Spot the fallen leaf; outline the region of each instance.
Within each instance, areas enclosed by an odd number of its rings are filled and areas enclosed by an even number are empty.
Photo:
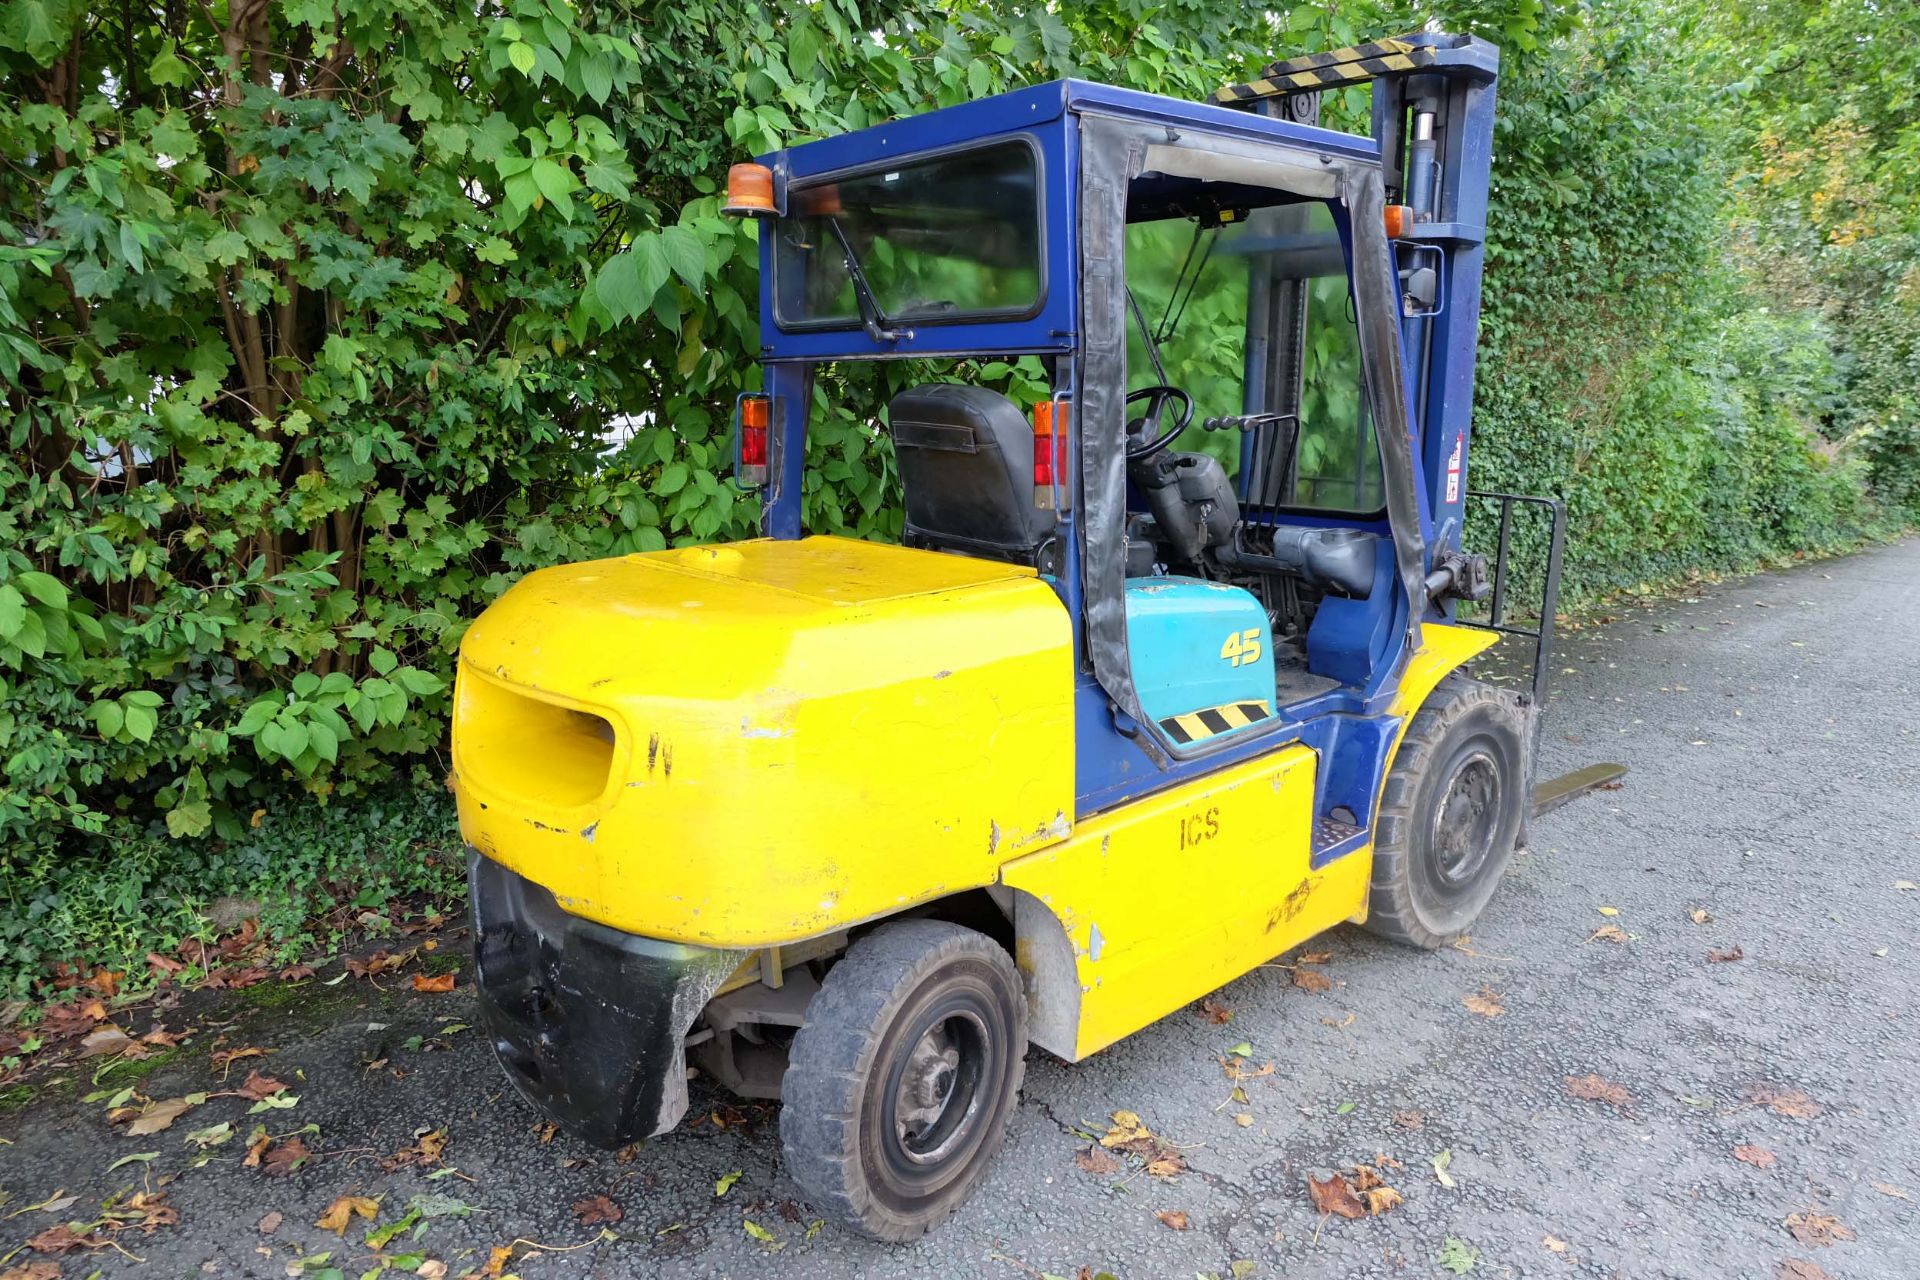
[[[1186,1169],[1184,1158],[1169,1150],[1148,1160],[1145,1165],[1145,1171],[1152,1177],[1163,1179],[1171,1179]]]
[[[264,1056],[268,1051],[262,1048],[247,1046],[213,1052],[211,1060],[214,1066],[221,1070],[223,1081],[233,1062],[249,1058]]]
[[[249,1136],[247,1152],[243,1161],[243,1167],[259,1167],[272,1141],[264,1125],[258,1125]]]
[[[537,1123],[534,1127],[534,1131],[540,1143],[545,1144],[551,1143],[557,1134],[558,1126],[550,1121]]]
[[[1600,915],[1611,918],[1619,915],[1619,909],[1611,906],[1601,906],[1597,908]]]
[[[297,1136],[271,1146],[264,1153],[260,1162],[263,1174],[269,1177],[287,1176],[311,1160],[312,1154],[301,1139]]]
[[[162,1131],[170,1127],[176,1119],[204,1100],[205,1094],[165,1099],[150,1103],[127,1126],[126,1133],[130,1136],[145,1136]]]
[[[749,1219],[743,1219],[742,1223],[743,1229],[748,1236],[764,1245],[772,1245],[778,1247],[777,1238],[770,1231]]]
[[[134,1043],[133,1039],[117,1026],[109,1024],[98,1027],[82,1038],[81,1047],[83,1057],[100,1056],[123,1052]]]
[[[488,1262],[479,1274],[484,1277],[499,1277],[512,1256],[512,1246],[495,1246],[490,1249]]]
[[[1369,1215],[1379,1216],[1404,1203],[1404,1196],[1391,1186],[1383,1186],[1366,1190],[1364,1196]]]
[[[1704,908],[1694,908],[1689,913],[1689,918],[1697,925],[1702,925],[1712,922],[1714,917]]]
[[[1782,1262],[1777,1280],[1830,1280],[1829,1276],[1821,1267],[1809,1260],[1790,1258]]]
[[[1478,1015],[1488,1018],[1500,1016],[1505,1010],[1496,994],[1483,987],[1479,993],[1463,997],[1463,1003],[1468,1010]]]
[[[259,1101],[284,1091],[287,1086],[281,1081],[275,1078],[263,1075],[256,1070],[251,1072],[245,1082],[235,1091],[238,1095],[253,1101]]]
[[[1785,1220],[1784,1224],[1797,1241],[1803,1244],[1825,1247],[1837,1241],[1854,1241],[1856,1234],[1835,1216],[1812,1210],[1793,1213]]]
[[[1771,1168],[1777,1163],[1777,1156],[1772,1151],[1756,1145],[1742,1144],[1733,1147],[1732,1154],[1736,1159],[1762,1169]]]
[[[1100,1176],[1107,1176],[1118,1172],[1123,1166],[1123,1162],[1096,1146],[1090,1146],[1076,1154],[1075,1160],[1079,1168],[1086,1172]]]
[[[1362,1164],[1353,1166],[1353,1170],[1349,1178],[1350,1185],[1357,1192],[1363,1192],[1385,1185],[1384,1180],[1376,1169],[1367,1165]]]
[[[1257,1265],[1254,1261],[1245,1259],[1238,1259],[1230,1261],[1230,1270],[1233,1280],[1247,1280],[1257,1269]]]
[[[443,1280],[448,1271],[447,1263],[437,1259],[427,1259],[416,1269],[415,1274],[428,1280]]]
[[[1127,1143],[1150,1139],[1152,1135],[1138,1114],[1130,1111],[1120,1110],[1110,1114],[1111,1123],[1109,1133],[1099,1140],[1102,1147],[1113,1148]]]
[[[1629,935],[1616,924],[1605,924],[1596,929],[1589,935],[1587,942],[1599,940],[1620,944],[1629,941]]]
[[[1394,1113],[1392,1120],[1395,1126],[1409,1131],[1418,1130],[1423,1127],[1425,1119],[1424,1114],[1417,1110],[1399,1110]]]
[[[37,1252],[59,1255],[75,1249],[98,1249],[106,1247],[109,1242],[106,1238],[92,1231],[76,1232],[71,1225],[62,1223],[47,1229],[30,1238],[26,1244]]]
[[[1202,1001],[1195,1011],[1211,1025],[1223,1025],[1232,1019],[1234,1012],[1209,998]]]
[[[1710,963],[1723,963],[1739,961],[1745,958],[1742,946],[1736,945],[1726,950],[1713,949],[1709,952],[1707,958]]]
[[[168,1192],[141,1192],[130,1197],[125,1206],[126,1210],[140,1215],[139,1221],[133,1224],[146,1234],[150,1234],[159,1227],[177,1225],[180,1220],[179,1210],[167,1203]]]
[[[1334,954],[1330,951],[1314,951],[1302,953],[1297,959],[1297,963],[1305,965],[1313,965],[1326,964],[1332,960]]]
[[[1791,1118],[1808,1119],[1817,1116],[1821,1109],[1807,1094],[1797,1089],[1785,1089],[1763,1083],[1748,1087],[1746,1097],[1754,1104],[1764,1106],[1778,1114]]]
[[[1904,879],[1900,879],[1893,882],[1893,887],[1899,891],[1913,891],[1920,890],[1920,885],[1913,881]]]
[[[1543,1237],[1543,1245],[1550,1251],[1556,1253],[1566,1253],[1569,1248],[1567,1242],[1549,1234]]]
[[[1608,1103],[1622,1109],[1632,1102],[1630,1092],[1622,1086],[1591,1073],[1583,1077],[1566,1077],[1565,1090],[1571,1097],[1582,1100]]]
[[[1343,1020],[1337,1021],[1325,1017],[1320,1020],[1322,1025],[1338,1030],[1344,1030],[1356,1021],[1357,1015],[1354,1011],[1349,1011]]]
[[[1307,992],[1316,993],[1328,991],[1332,986],[1331,981],[1318,971],[1306,968],[1297,968],[1292,975],[1292,985]]]
[[[1480,1258],[1480,1251],[1463,1240],[1449,1236],[1444,1239],[1440,1253],[1436,1259],[1437,1264],[1448,1271],[1462,1275],[1474,1270]]]
[[[1905,1200],[1911,1200],[1912,1198],[1907,1191],[1896,1186],[1880,1181],[1872,1181],[1870,1184],[1873,1189],[1883,1195],[1894,1198]]]
[[[449,971],[430,978],[419,973],[412,976],[412,987],[416,992],[445,993],[453,990],[456,982],[456,973]]]
[[[743,1175],[743,1171],[735,1170],[722,1175],[716,1182],[714,1193],[716,1197],[724,1197],[740,1179]]]
[[[235,1135],[231,1122],[223,1121],[190,1132],[185,1135],[185,1141],[203,1150],[229,1141]]]
[[[257,1232],[270,1235],[276,1232],[284,1221],[284,1216],[279,1210],[273,1210],[262,1216],[256,1225]]]
[[[59,1263],[42,1260],[36,1260],[23,1263],[0,1272],[0,1280],[57,1280],[60,1270]]]
[[[1351,1219],[1366,1217],[1367,1211],[1342,1175],[1335,1173],[1323,1182],[1307,1175],[1310,1197],[1316,1210],[1323,1214],[1334,1214]]]
[[[334,1200],[315,1223],[318,1228],[342,1236],[354,1215],[370,1221],[374,1218],[379,1208],[378,1200],[357,1196],[341,1196]]]
[[[1448,1171],[1452,1157],[1451,1148],[1444,1150],[1434,1157],[1431,1163],[1437,1180],[1445,1187],[1452,1189],[1457,1185]]]
[[[1237,1113],[1234,1117],[1234,1122],[1240,1127],[1250,1127],[1254,1122],[1254,1118],[1251,1114],[1245,1113]]]
[[[572,1207],[574,1215],[584,1227],[619,1222],[625,1215],[620,1206],[604,1195],[596,1195],[576,1201]]]
[[[1190,1225],[1188,1214],[1183,1211],[1159,1211],[1154,1215],[1161,1223],[1173,1230],[1183,1232],[1188,1230]]]

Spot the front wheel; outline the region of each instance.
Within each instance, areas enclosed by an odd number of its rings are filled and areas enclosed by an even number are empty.
[[[1527,725],[1522,709],[1512,696],[1456,673],[1442,680],[1409,725],[1385,784],[1377,826],[1367,929],[1396,941],[1428,949],[1444,946],[1466,933],[1491,899],[1518,839],[1527,803]]]
[[[1011,1121],[1024,1067],[1025,1003],[1019,974],[1003,949],[981,933],[944,922],[914,919],[882,926],[857,942],[828,973],[793,1041],[782,1089],[781,1133],[788,1169],[813,1202],[855,1230],[879,1240],[908,1241],[923,1235],[950,1215],[980,1182]]]

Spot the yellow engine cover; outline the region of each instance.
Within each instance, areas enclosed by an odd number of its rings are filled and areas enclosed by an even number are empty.
[[[821,537],[670,550],[539,570],[515,585],[471,626],[461,647],[452,748],[462,835],[485,855],[551,890],[567,911],[630,933],[705,946],[754,947],[811,937],[993,880],[1008,857],[1066,837],[1074,810],[1071,635],[1068,616],[1056,593],[1030,569],[900,547]]]

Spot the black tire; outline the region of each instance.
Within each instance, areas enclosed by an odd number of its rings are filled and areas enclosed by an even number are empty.
[[[1521,833],[1527,804],[1527,720],[1518,699],[1462,674],[1445,677],[1413,718],[1386,781],[1378,820],[1366,929],[1395,941],[1429,950],[1447,945],[1467,932],[1492,897]]]
[[[976,1187],[1010,1126],[1024,1069],[1026,1008],[1021,979],[1007,952],[985,935],[944,921],[913,920],[884,925],[857,941],[828,973],[793,1042],[783,1083],[780,1128],[788,1170],[816,1207],[858,1232],[883,1241],[913,1241],[946,1219]]]

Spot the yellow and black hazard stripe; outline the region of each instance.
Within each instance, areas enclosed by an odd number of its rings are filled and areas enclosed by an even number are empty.
[[[1246,83],[1226,86],[1215,92],[1215,102],[1228,105],[1301,92],[1322,90],[1367,81],[1389,73],[1413,71],[1429,64],[1434,57],[1432,48],[1395,37],[1375,42],[1278,61],[1268,66],[1260,78]]]
[[[1246,701],[1227,704],[1161,719],[1158,724],[1177,746],[1202,740],[1256,723],[1273,714],[1265,701]]]

